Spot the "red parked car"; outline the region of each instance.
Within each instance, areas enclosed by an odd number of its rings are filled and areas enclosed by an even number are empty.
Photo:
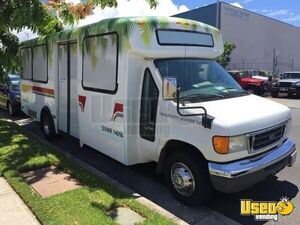
[[[252,76],[245,74],[244,73],[237,70],[230,70],[229,73],[239,84],[242,88],[250,92],[251,93],[259,95],[263,95],[268,90],[268,86],[267,81],[261,79],[253,78],[252,77]]]

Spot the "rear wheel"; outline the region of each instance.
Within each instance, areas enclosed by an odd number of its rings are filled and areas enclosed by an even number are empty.
[[[56,135],[54,124],[52,117],[48,112],[44,111],[42,114],[41,121],[41,127],[45,137],[48,141],[51,141],[55,139]]]
[[[165,166],[164,174],[168,185],[170,189],[176,198],[180,201],[188,205],[195,205],[205,203],[209,200],[212,189],[211,180],[210,182],[207,166],[205,159],[201,159],[195,154],[188,152],[183,153],[181,152],[177,152],[171,154],[167,159]]]
[[[11,103],[9,101],[7,104],[7,109],[8,113],[10,116],[14,116],[15,115],[15,111]]]

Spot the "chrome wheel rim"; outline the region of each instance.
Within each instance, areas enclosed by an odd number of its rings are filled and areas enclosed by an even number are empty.
[[[13,111],[12,106],[9,102],[8,107],[8,111],[9,115],[13,115]]]
[[[190,196],[194,193],[195,189],[195,181],[192,173],[188,167],[182,163],[177,162],[177,163],[174,164],[171,169],[171,177],[172,183],[174,187],[181,195],[186,196],[184,197]]]
[[[47,118],[45,118],[43,128],[46,135],[49,136],[50,133],[49,122]]]

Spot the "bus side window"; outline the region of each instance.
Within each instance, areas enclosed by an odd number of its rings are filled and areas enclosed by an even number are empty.
[[[152,77],[151,73],[149,69],[146,69],[144,77],[142,92],[141,106],[140,115],[140,133],[141,137],[145,139],[153,142],[155,139],[155,130],[157,113],[158,99],[159,95],[159,91]]]

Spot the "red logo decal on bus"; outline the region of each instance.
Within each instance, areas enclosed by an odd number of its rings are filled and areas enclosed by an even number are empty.
[[[114,109],[113,112],[112,119],[110,120],[115,121],[117,117],[123,118],[123,104],[119,103],[115,103]]]
[[[79,105],[81,109],[82,112],[84,112],[86,100],[86,96],[83,96],[79,95],[78,97]]]

